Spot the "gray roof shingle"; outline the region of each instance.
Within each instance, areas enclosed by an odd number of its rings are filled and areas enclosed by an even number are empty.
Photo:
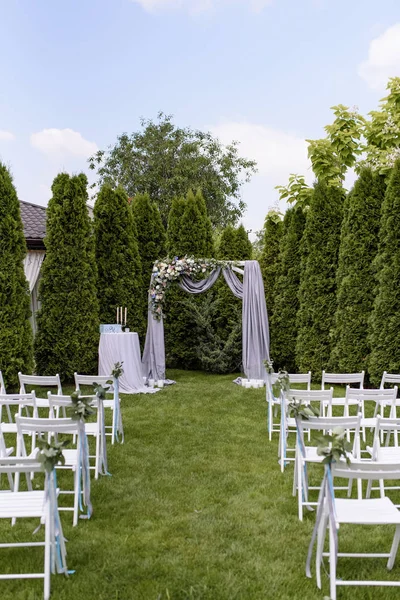
[[[44,239],[46,231],[46,207],[29,203],[24,201],[20,201],[20,207],[25,239],[26,239],[28,248],[44,248]]]

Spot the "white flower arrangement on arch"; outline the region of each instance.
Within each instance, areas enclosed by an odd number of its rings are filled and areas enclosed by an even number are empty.
[[[233,261],[224,261],[212,259],[199,259],[192,257],[185,256],[182,258],[174,257],[173,259],[167,258],[161,259],[156,261],[153,266],[151,282],[149,292],[149,304],[150,310],[156,320],[160,320],[163,314],[163,308],[165,301],[165,294],[169,286],[174,282],[186,275],[194,279],[201,275],[208,275],[218,266],[226,266],[229,264],[234,264]]]

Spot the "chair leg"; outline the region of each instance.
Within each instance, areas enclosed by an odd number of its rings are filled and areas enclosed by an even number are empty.
[[[298,508],[299,520],[302,521],[303,519],[303,479],[302,481],[303,476],[302,471],[303,471],[303,467],[301,459],[299,457],[298,461],[297,470],[297,476],[298,498]]]
[[[96,437],[96,447],[95,466],[95,479],[98,479],[99,477],[99,471],[100,451],[100,432],[98,432],[98,434]]]
[[[390,554],[390,556],[387,565],[387,569],[390,570],[393,568],[400,540],[400,525],[397,525],[391,549]]]
[[[273,414],[271,401],[269,401],[268,404],[268,415],[269,441],[272,441],[272,437],[273,421]]]
[[[323,556],[323,552],[326,534],[328,523],[328,517],[325,515],[323,515],[319,527],[317,537],[316,567],[316,575],[317,585],[320,590],[322,586],[321,581],[321,567]]]
[[[74,473],[74,499],[73,522],[73,527],[77,526],[78,522],[79,508],[79,498],[80,490],[79,479],[81,475],[80,474],[80,465],[78,465]]]
[[[296,495],[297,487],[297,471],[298,467],[297,462],[298,461],[297,456],[297,449],[296,452],[294,464],[293,484],[292,494],[295,498]]]
[[[335,551],[334,536],[333,529],[334,525],[330,521],[329,526],[329,548],[330,570],[330,600],[336,600],[336,560]]]
[[[44,600],[48,600],[50,597],[50,568],[51,550],[51,546],[52,542],[51,537],[50,509],[48,505],[46,517],[45,530],[45,541],[44,564]]]

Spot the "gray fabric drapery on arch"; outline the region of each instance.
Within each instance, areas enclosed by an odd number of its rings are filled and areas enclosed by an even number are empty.
[[[263,361],[269,358],[269,341],[268,318],[261,270],[258,261],[245,261],[243,283],[238,278],[229,266],[223,269],[223,275],[228,285],[235,296],[242,299],[242,344],[243,370],[248,379],[267,379]],[[148,314],[148,324],[142,361],[144,377],[157,380],[165,378],[165,355],[163,319],[156,320],[149,309]],[[200,281],[193,281],[187,276],[183,276],[179,286],[189,293],[201,293],[210,289],[219,276],[220,268],[219,267],[212,271],[208,278]]]

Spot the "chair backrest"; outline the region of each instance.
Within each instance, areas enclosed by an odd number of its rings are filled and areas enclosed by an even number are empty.
[[[375,481],[376,480],[393,480],[400,479],[400,462],[396,463],[384,463],[372,461],[353,461],[348,465],[343,461],[332,463],[332,473],[334,477]]]
[[[311,389],[303,390],[293,389],[291,388],[288,392],[288,396],[297,400],[304,402],[326,402],[327,404],[331,403],[333,396],[333,388],[331,387],[330,389],[320,390],[309,390]]]
[[[385,388],[385,384],[395,384],[400,385],[400,374],[387,373],[387,371],[384,371],[382,377],[380,386],[382,389]]]
[[[358,384],[360,388],[363,388],[365,372],[364,370],[360,373],[328,373],[322,370],[322,381],[321,385],[322,389],[325,389],[325,384],[347,384],[345,385],[354,384]]]
[[[21,415],[23,407],[32,407],[34,416],[37,416],[36,396],[34,391],[24,394],[0,394],[0,423],[3,422],[2,408],[5,407],[9,410],[7,410],[8,418],[9,422],[13,422],[12,419],[12,414],[9,409],[9,407],[18,407],[17,414]]]
[[[307,372],[309,373],[301,374],[289,374],[289,379],[290,385],[295,384],[307,384],[307,390],[311,390],[311,371]]]
[[[49,418],[59,417],[60,409],[61,407],[63,416],[66,417],[66,408],[71,408],[72,404],[71,396],[67,395],[59,395],[48,392],[47,395],[49,403]]]
[[[353,417],[312,417],[307,420],[302,419],[299,423],[299,432],[302,439],[304,439],[304,429],[318,431],[329,432],[338,427],[342,428],[346,431],[354,430],[353,446],[352,450],[353,456],[358,456],[360,447],[359,440],[361,420],[361,413]]]
[[[22,417],[20,416],[16,416],[17,427],[19,434],[31,434],[29,433],[44,434],[52,433],[61,434],[77,434],[79,430],[79,422],[70,418],[51,419]]]
[[[41,387],[45,387],[48,392],[47,388],[52,387],[57,387],[57,394],[62,395],[62,388],[60,378],[58,374],[54,376],[46,376],[26,375],[19,372],[18,374],[20,386],[20,393],[26,393],[26,385],[30,386]]]
[[[0,393],[5,395],[6,391],[4,380],[1,369],[0,372]]]
[[[26,473],[43,472],[43,467],[36,457],[0,457],[0,474]]]
[[[350,386],[346,386],[346,399],[357,399],[361,401],[374,401],[377,403],[388,403],[395,402],[397,395],[397,385],[393,388],[385,389],[381,388],[377,389],[370,389],[364,388],[360,389],[354,388],[350,388]]]
[[[93,388],[94,383],[104,386],[108,386],[112,384],[113,380],[113,375],[106,376],[100,375],[82,375],[74,372],[76,391],[81,392],[80,385],[89,386]]]
[[[7,455],[7,450],[3,434],[1,426],[1,421],[0,423],[0,457],[6,457]]]

